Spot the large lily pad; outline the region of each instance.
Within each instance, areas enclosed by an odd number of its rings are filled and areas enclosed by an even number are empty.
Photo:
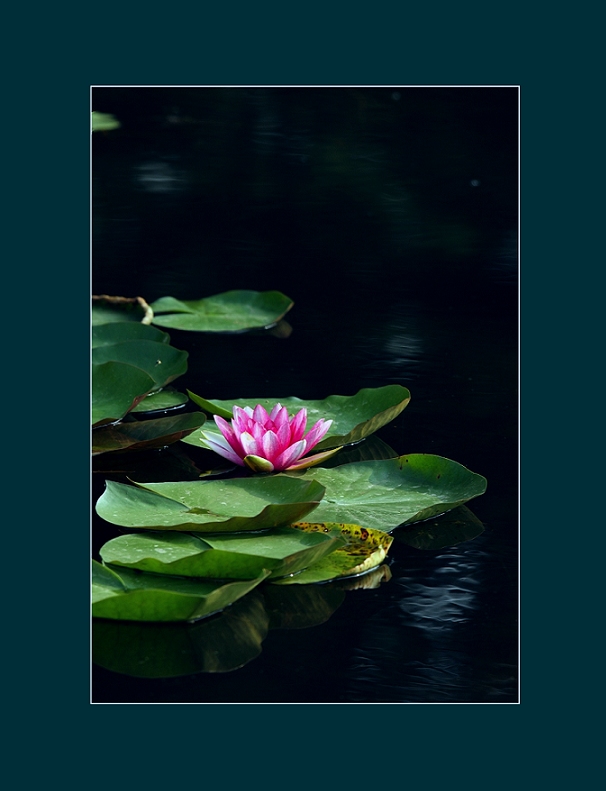
[[[94,430],[92,436],[92,454],[97,455],[103,453],[115,451],[151,449],[165,447],[177,441],[198,428],[206,421],[204,413],[198,412],[141,421],[123,422],[109,426],[102,426]]]
[[[138,533],[119,536],[107,542],[100,550],[101,557],[105,563],[115,566],[123,566],[149,572],[190,577],[222,579],[255,579],[266,569],[270,570],[273,578],[295,573],[316,563],[327,555],[345,544],[345,539],[338,534],[330,536],[323,532],[306,532],[287,526],[259,534],[242,534],[200,537],[189,534],[170,532]]]
[[[194,301],[181,301],[169,296],[160,298],[150,306],[154,313],[153,323],[157,326],[200,332],[238,332],[271,326],[277,323],[293,305],[292,299],[277,291],[260,292],[249,290],[234,290]]]
[[[253,580],[230,582],[211,582],[144,573],[125,568],[120,569],[119,574],[93,560],[92,565],[92,613],[94,617],[122,620],[163,622],[196,620],[220,611],[243,596],[263,581],[271,572],[265,571]]]
[[[372,434],[400,414],[410,401],[410,393],[406,388],[399,385],[388,385],[383,387],[362,389],[354,396],[332,395],[322,400],[304,400],[296,397],[272,398],[251,398],[227,400],[206,400],[188,390],[189,397],[202,409],[212,415],[218,415],[231,420],[233,406],[250,407],[261,404],[269,411],[278,402],[287,408],[291,415],[304,407],[308,410],[308,428],[321,418],[334,420],[324,439],[314,447],[314,452],[356,442]],[[199,432],[194,432],[183,440],[189,444],[203,447],[202,439]]]
[[[394,538],[382,531],[368,529],[356,524],[316,523],[299,522],[292,526],[311,535],[315,533],[340,536],[344,539],[343,545],[313,565],[296,574],[282,579],[274,580],[275,584],[287,585],[316,583],[361,574],[377,567],[383,562]]]
[[[324,493],[324,487],[319,483],[285,475],[277,475],[267,477],[139,484],[133,486],[107,481],[105,491],[96,504],[97,513],[107,521],[124,527],[211,533],[254,531],[284,526],[302,519],[317,506]]]
[[[302,479],[314,480],[326,487],[326,494],[314,513],[314,519],[320,522],[339,522],[360,524],[367,528],[388,532],[401,525],[421,521],[446,512],[485,492],[487,483],[484,477],[469,470],[457,462],[438,456],[427,454],[411,454],[392,459],[351,463],[330,469],[312,468],[301,474]]]

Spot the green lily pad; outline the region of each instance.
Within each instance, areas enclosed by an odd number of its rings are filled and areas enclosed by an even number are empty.
[[[186,372],[188,354],[169,345],[166,334],[144,325],[127,322],[93,327],[92,372],[92,425],[119,420],[138,405],[151,392],[161,389],[174,379]]]
[[[202,537],[174,532],[137,533],[119,536],[107,542],[100,550],[101,559],[107,564],[132,568],[154,573],[178,576],[218,579],[253,579],[260,575],[264,569],[270,569],[272,578],[294,573],[313,564],[346,543],[339,535],[327,535],[323,533],[306,533],[288,526],[258,534],[237,534]]]
[[[125,363],[111,362],[98,365],[92,365],[92,397],[91,420],[93,426],[121,419],[131,410],[149,393],[156,387],[155,380],[144,371]]]
[[[92,617],[134,621],[192,621],[220,611],[245,595],[263,581],[271,572],[265,571],[253,580],[224,583],[215,581],[205,582],[198,580],[157,575],[120,568],[119,574],[92,560]]]
[[[314,519],[320,522],[340,522],[360,524],[367,528],[390,532],[398,526],[431,518],[451,510],[486,491],[487,480],[458,463],[442,457],[428,454],[411,454],[392,459],[351,463],[331,469],[312,468],[301,474],[301,478],[320,482],[326,489],[325,496],[314,513]]]
[[[92,602],[95,603],[97,595],[103,599],[126,592],[127,586],[116,572],[99,563],[93,559],[92,562]]]
[[[107,362],[117,362],[130,365],[147,373],[154,382],[156,389],[162,387],[186,372],[188,353],[174,348],[167,344],[148,340],[133,340],[95,347],[92,351],[92,365],[101,365]]]
[[[131,412],[142,413],[160,411],[173,410],[186,404],[189,403],[189,399],[186,395],[175,390],[171,387],[154,392],[144,398]]]
[[[324,487],[316,482],[284,475],[275,476],[177,482],[138,484],[133,486],[107,481],[105,491],[96,504],[97,513],[108,522],[125,527],[210,533],[216,533],[263,530],[288,525],[303,518],[317,506],[324,493]]]
[[[269,616],[265,609],[263,597],[253,590],[213,618],[192,623],[152,623],[94,619],[92,626],[92,659],[95,664],[117,673],[144,678],[167,678],[206,672],[229,672],[245,665],[259,655],[269,627]]]
[[[377,567],[383,562],[394,538],[382,531],[368,529],[357,524],[315,523],[299,522],[292,526],[306,533],[316,533],[341,536],[345,541],[343,545],[313,565],[294,575],[274,581],[275,584],[285,585],[294,584],[305,584],[329,581],[337,578],[362,574]]]
[[[102,426],[94,430],[92,436],[92,454],[96,455],[108,452],[130,450],[139,450],[165,447],[177,441],[198,428],[206,421],[204,413],[198,412],[141,421],[123,422],[109,426]]]
[[[234,290],[194,301],[181,301],[169,296],[160,298],[150,306],[154,313],[153,324],[157,326],[200,332],[238,332],[275,325],[293,305],[292,299],[277,291],[260,292],[249,290]]]
[[[354,396],[332,395],[323,400],[304,400],[296,397],[272,398],[253,398],[226,400],[206,400],[188,390],[189,397],[202,409],[212,415],[218,415],[230,420],[233,415],[232,410],[234,405],[253,407],[260,403],[269,411],[278,402],[287,408],[291,415],[306,407],[308,415],[308,428],[321,418],[334,420],[325,438],[315,446],[314,452],[360,441],[391,421],[406,407],[410,400],[410,393],[406,388],[399,385],[388,385],[383,387],[362,389]],[[201,436],[198,432],[194,432],[183,441],[196,446],[203,447]]]
[[[152,341],[160,343],[169,344],[170,340],[169,334],[154,327],[133,321],[124,321],[93,325],[91,331],[91,344],[93,349],[102,346],[106,346],[127,341],[144,340]]]

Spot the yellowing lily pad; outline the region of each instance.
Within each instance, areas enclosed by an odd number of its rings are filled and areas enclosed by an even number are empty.
[[[276,584],[305,584],[323,582],[341,577],[346,577],[361,574],[377,567],[383,562],[394,538],[381,531],[368,529],[359,525],[324,522],[319,523],[298,522],[292,526],[306,533],[319,533],[327,535],[338,535],[345,539],[345,545],[337,549],[329,555],[297,574],[277,580],[272,580]]]

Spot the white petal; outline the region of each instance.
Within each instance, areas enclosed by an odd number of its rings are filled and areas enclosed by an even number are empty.
[[[253,435],[248,432],[244,432],[240,435],[240,439],[245,455],[258,455],[259,450],[257,446],[257,443]]]
[[[222,435],[215,434],[210,432],[207,432],[201,435],[201,444],[208,449],[213,451],[232,462],[240,466],[244,466],[243,460],[236,454]]]

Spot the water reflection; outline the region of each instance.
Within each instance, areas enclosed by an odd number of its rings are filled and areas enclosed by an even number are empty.
[[[186,186],[188,182],[186,171],[177,168],[167,161],[151,161],[142,163],[135,168],[135,183],[143,190],[150,193],[170,193],[182,191]]]
[[[495,282],[501,284],[516,285],[518,278],[518,235],[517,230],[513,229],[504,234],[502,241],[498,246],[489,264],[489,270]]]
[[[517,680],[516,655],[502,651],[509,635],[515,630],[515,625],[487,606],[485,587],[495,559],[484,550],[481,539],[439,553],[417,553],[407,558],[406,567],[392,565],[393,581],[398,590],[388,611],[382,611],[361,633],[354,657],[348,671],[347,697],[353,701],[402,702],[515,702]]]
[[[342,583],[321,586],[313,585],[287,587],[265,586],[262,593],[256,590],[228,607],[222,612],[194,623],[151,623],[93,619],[93,660],[97,665],[117,673],[144,678],[165,678],[202,673],[225,673],[241,668],[261,654],[262,644],[270,629],[306,629],[326,622],[344,601],[345,591],[352,582],[346,579]],[[377,587],[382,581],[390,578],[389,571],[379,570],[368,575],[368,587]],[[366,587],[360,576],[357,587]]]
[[[453,628],[454,624],[466,622],[475,607],[475,596],[479,580],[472,575],[478,569],[477,554],[474,562],[470,562],[468,555],[462,559],[456,552],[447,552],[436,555],[435,560],[436,566],[431,576],[420,581],[410,577],[401,577],[396,581],[403,593],[399,606],[407,624],[412,625],[431,635],[436,633],[443,637]],[[444,576],[448,578],[438,579]]]
[[[358,347],[363,356],[361,362],[364,369],[375,376],[380,371],[382,376],[392,382],[402,383],[416,379],[426,370],[431,361],[427,359],[427,336],[420,325],[421,314],[418,306],[410,302],[400,302],[388,310],[381,324],[375,324],[372,331],[361,335],[358,342]]]
[[[100,666],[118,673],[145,678],[164,678],[206,672],[212,673],[232,671],[243,666],[260,654],[262,642],[266,637],[269,626],[269,617],[265,610],[262,597],[254,592],[234,604],[221,614],[193,624],[153,624],[93,619],[93,661]]]

